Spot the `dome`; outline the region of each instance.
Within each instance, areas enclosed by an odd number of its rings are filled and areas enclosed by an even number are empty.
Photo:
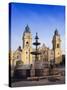
[[[24,34],[25,33],[31,33],[30,30],[29,26],[27,25],[25,28]]]
[[[27,24],[23,33],[22,40],[24,38],[26,34],[32,35],[31,34],[31,33],[30,29],[28,25]]]
[[[55,35],[59,35],[58,32],[57,28],[55,31]]]

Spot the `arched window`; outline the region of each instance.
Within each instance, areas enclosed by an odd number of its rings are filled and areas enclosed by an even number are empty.
[[[59,44],[57,44],[57,48],[59,48]]]

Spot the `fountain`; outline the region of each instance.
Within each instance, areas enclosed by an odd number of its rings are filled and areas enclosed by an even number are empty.
[[[36,32],[35,40],[36,41],[32,44],[36,46],[35,51],[31,52],[32,55],[35,55],[34,65],[33,63],[31,71],[32,72],[32,76],[38,76],[38,74],[39,70],[37,66],[38,66],[39,60],[38,59],[38,55],[40,55],[41,54],[38,49],[38,47],[40,44],[38,41],[39,37],[38,39],[38,34]]]
[[[36,46],[36,47],[35,51],[31,52],[32,55],[35,55],[35,62],[38,61],[38,55],[40,55],[40,52],[38,50],[38,45],[40,45],[40,42],[39,44],[38,39],[39,39],[37,34],[36,32],[35,40],[37,40],[32,44]]]

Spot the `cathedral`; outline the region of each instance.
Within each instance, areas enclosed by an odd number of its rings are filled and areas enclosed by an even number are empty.
[[[25,27],[25,29],[22,36],[22,49],[20,45],[17,50],[14,52],[13,53],[12,58],[11,62],[12,60],[11,64],[16,65],[16,62],[20,60],[20,62],[21,60],[23,64],[26,65],[32,64],[35,59],[35,57],[30,53],[36,49],[33,49],[32,44],[32,34],[28,25]],[[42,62],[46,62],[50,63],[52,61],[56,64],[60,64],[62,60],[62,54],[61,45],[61,41],[60,34],[59,34],[57,29],[56,29],[53,36],[52,43],[52,49],[51,49],[44,44],[39,48],[39,50],[41,53],[38,57],[39,61]]]

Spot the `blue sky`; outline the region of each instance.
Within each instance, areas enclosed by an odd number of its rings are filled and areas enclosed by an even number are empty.
[[[21,47],[22,45],[22,38],[24,30],[26,25],[28,24],[31,30],[33,41],[36,33],[37,31],[38,33],[40,43],[41,41],[41,46],[44,42],[46,46],[52,48],[52,40],[54,33],[55,29],[58,29],[58,31],[61,36],[62,43],[61,43],[62,45],[61,46],[64,52],[65,44],[64,38],[65,34],[65,7],[63,6],[46,5],[37,4],[39,5],[34,4],[30,4],[16,3],[12,3],[11,6],[11,46],[12,50],[16,50],[20,44]]]

